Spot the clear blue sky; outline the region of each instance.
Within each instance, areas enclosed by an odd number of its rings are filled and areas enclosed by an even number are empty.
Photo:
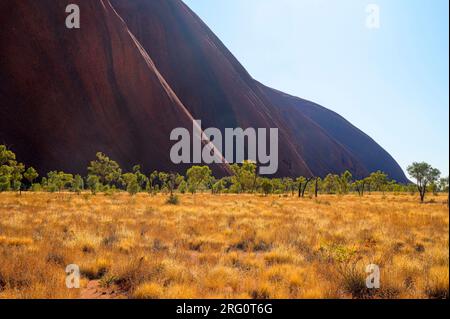
[[[209,26],[240,61],[253,77],[267,85],[318,103],[339,113],[372,137],[398,161],[404,170],[412,161],[426,161],[438,168],[447,176],[449,171],[449,44],[448,40],[449,8],[448,0],[207,0],[184,0]],[[378,4],[380,9],[380,29],[371,30],[366,27],[366,6],[371,3]]]

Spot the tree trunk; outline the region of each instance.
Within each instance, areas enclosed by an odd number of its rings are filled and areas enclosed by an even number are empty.
[[[420,194],[421,203],[425,202],[424,201],[427,185],[428,184],[423,184],[425,185],[418,185],[419,194]]]
[[[318,176],[315,180],[315,196],[317,199],[318,195]]]
[[[257,178],[258,176],[257,172],[255,172],[254,180],[253,182],[252,189],[252,193],[255,193],[256,191]]]
[[[301,196],[303,198],[307,187],[310,182],[311,182],[312,178],[308,178],[310,179],[307,179],[303,188]]]
[[[420,193],[421,201],[423,203],[425,198],[426,188],[427,187],[423,187],[423,188]]]

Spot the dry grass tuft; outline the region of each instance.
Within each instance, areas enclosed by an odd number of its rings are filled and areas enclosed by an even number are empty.
[[[164,294],[164,288],[158,284],[156,283],[146,283],[139,285],[135,290],[132,295],[133,298],[138,299],[159,299],[163,298]]]

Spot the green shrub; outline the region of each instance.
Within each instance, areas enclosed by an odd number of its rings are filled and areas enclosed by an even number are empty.
[[[31,191],[34,192],[41,192],[43,189],[41,184],[37,183],[33,183],[31,187]]]
[[[167,200],[166,203],[172,205],[177,205],[179,204],[179,200],[178,196],[177,196],[173,194],[171,194]]]

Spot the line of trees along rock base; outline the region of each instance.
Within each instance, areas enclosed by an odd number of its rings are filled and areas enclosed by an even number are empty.
[[[231,165],[233,175],[219,179],[213,177],[211,169],[207,166],[193,166],[187,170],[185,176],[178,173],[153,171],[149,174],[143,173],[140,165],[134,166],[131,172],[123,172],[118,163],[111,159],[106,155],[99,152],[87,168],[87,176],[81,176],[59,171],[52,171],[41,177],[33,167],[26,167],[16,159],[16,155],[4,145],[0,145],[0,192],[11,191],[36,191],[57,192],[70,191],[79,194],[84,191],[89,191],[93,194],[101,193],[110,194],[121,191],[125,191],[132,195],[142,192],[153,194],[161,193],[170,194],[168,202],[174,204],[179,203],[175,193],[185,193],[210,192],[217,195],[225,193],[232,193],[236,194],[245,193],[268,195],[273,194],[305,197],[305,195],[317,197],[321,194],[344,194],[355,193],[361,196],[375,192],[411,193],[420,195],[420,200],[424,202],[426,193],[448,192],[449,177],[441,178],[438,170],[425,163],[414,163],[408,167],[408,174],[416,180],[415,184],[400,184],[393,180],[389,179],[388,175],[380,171],[375,172],[363,179],[354,179],[350,172],[346,171],[341,174],[329,174],[325,177],[271,178],[258,176],[256,163],[248,162]]]

